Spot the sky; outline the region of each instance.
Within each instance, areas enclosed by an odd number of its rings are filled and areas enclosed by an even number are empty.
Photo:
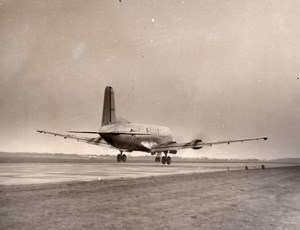
[[[0,0],[0,151],[25,152],[48,152],[88,154],[117,154],[117,151],[37,133],[36,129],[41,129],[63,133],[67,130],[81,130],[96,131],[100,128],[105,85],[114,87],[117,113],[131,122],[169,126],[176,141],[188,141],[198,138],[208,141],[267,136],[268,141],[221,145],[196,151],[186,150],[179,152],[179,156],[193,156],[217,158],[254,158],[267,159],[289,157],[299,157],[300,139],[300,73],[300,2],[296,0],[180,0],[151,0],[147,1],[127,0],[75,0],[69,1],[47,0]]]

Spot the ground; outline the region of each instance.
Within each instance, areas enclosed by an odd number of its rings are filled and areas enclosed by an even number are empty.
[[[58,183],[38,185],[26,185],[0,186],[0,229],[299,229],[300,223],[300,167],[285,167],[273,169],[241,171],[230,171],[161,176],[133,179],[122,179],[81,182]]]

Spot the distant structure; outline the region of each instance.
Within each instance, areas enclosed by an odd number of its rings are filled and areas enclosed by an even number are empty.
[[[246,164],[245,169],[246,170],[248,170],[248,166]]]
[[[265,170],[265,165],[262,164],[261,166],[262,170]]]

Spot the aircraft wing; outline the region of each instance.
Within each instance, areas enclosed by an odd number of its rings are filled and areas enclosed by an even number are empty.
[[[202,140],[197,140],[197,139],[190,142],[181,143],[171,142],[167,143],[159,144],[152,146],[151,151],[153,153],[157,152],[172,151],[177,151],[177,150],[190,148],[195,149],[200,149],[205,146],[211,146],[219,144],[228,144],[238,142],[242,142],[258,140],[266,140],[269,138],[267,137],[259,137],[257,138],[250,138],[242,139],[230,140],[220,141],[206,142],[202,142]]]
[[[64,139],[68,139],[68,138],[77,140],[79,142],[84,142],[90,144],[107,147],[114,148],[114,147],[110,145],[102,138],[100,136],[95,138],[81,137],[73,135],[67,134],[63,134],[51,132],[46,131],[42,130],[37,130],[37,132],[44,134],[48,134],[60,137],[63,137]],[[92,133],[91,131],[90,133]]]

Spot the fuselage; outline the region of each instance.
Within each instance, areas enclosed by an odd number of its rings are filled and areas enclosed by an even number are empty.
[[[158,144],[172,142],[173,138],[171,133],[168,127],[155,125],[136,124],[128,123],[116,123],[118,124],[105,125],[100,128],[101,137],[107,142],[111,145],[123,151],[131,152],[132,151],[137,151],[150,152],[152,145]]]

